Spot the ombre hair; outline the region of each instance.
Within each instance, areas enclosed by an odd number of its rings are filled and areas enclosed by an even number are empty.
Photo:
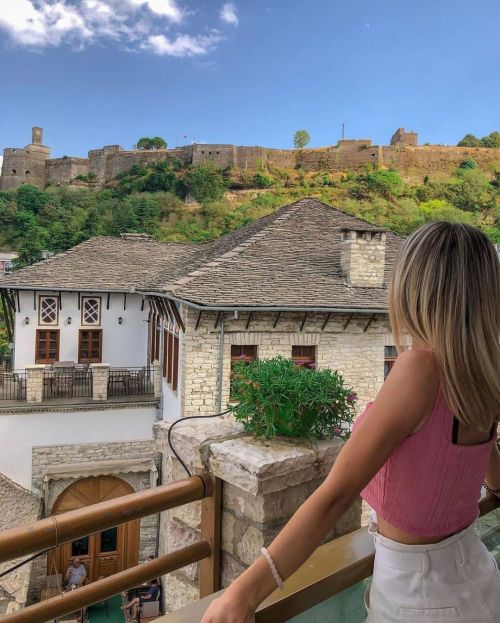
[[[500,415],[500,261],[493,244],[480,230],[468,225],[438,221],[422,226],[407,238],[397,260],[391,277],[389,291],[389,314],[398,351],[404,349],[407,335],[417,338],[435,353],[445,397],[449,407],[460,422],[482,431],[489,430]]]

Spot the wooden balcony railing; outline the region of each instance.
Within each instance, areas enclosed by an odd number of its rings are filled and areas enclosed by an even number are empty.
[[[362,528],[319,547],[303,566],[287,579],[283,591],[275,591],[256,611],[256,623],[284,623],[367,578],[373,573],[374,550],[373,539],[368,533],[366,528]],[[158,619],[158,623],[199,623],[210,603],[224,591],[221,591]],[[499,498],[487,497],[480,502],[480,515],[482,516],[500,507]]]
[[[200,561],[200,595],[205,596],[219,590],[220,566],[221,491],[221,482],[207,473],[138,493],[128,495],[55,516],[51,516],[34,523],[5,531],[0,533],[0,563],[49,549],[130,521],[202,499],[201,539],[190,545],[143,564],[131,568],[64,594],[33,605],[1,618],[3,623],[42,623],[66,615],[132,588],[159,576],[179,569],[189,564]]]

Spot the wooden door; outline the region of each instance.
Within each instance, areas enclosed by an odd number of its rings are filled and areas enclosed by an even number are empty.
[[[75,556],[79,556],[87,570],[87,581],[94,581],[102,577],[106,577],[135,565],[138,563],[139,534],[139,521],[136,520],[63,545],[49,553],[48,560],[48,574],[61,573],[64,577],[71,560]],[[52,511],[53,515],[78,509],[89,505],[119,497],[133,492],[132,487],[122,480],[114,476],[101,476],[81,479],[69,486],[57,499]]]

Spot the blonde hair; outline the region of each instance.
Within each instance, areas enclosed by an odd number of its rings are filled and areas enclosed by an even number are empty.
[[[460,422],[479,430],[488,431],[500,414],[500,341],[500,264],[498,254],[486,235],[472,226],[439,221],[423,225],[406,239],[392,273],[389,290],[389,313],[393,332],[399,352],[404,346],[406,333],[418,339],[434,351],[440,370],[443,389],[449,407]]]

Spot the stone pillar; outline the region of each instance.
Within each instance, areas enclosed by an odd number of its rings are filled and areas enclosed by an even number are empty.
[[[43,365],[28,365],[26,368],[27,374],[26,397],[27,403],[40,403],[43,399],[43,374],[45,366]]]
[[[159,361],[153,361],[154,376],[153,380],[154,384],[154,394],[156,398],[161,397],[162,393],[162,368]]]
[[[288,440],[255,440],[244,432],[241,426],[229,419],[220,418],[180,422],[172,432],[172,442],[181,457],[195,474],[207,468],[223,481],[221,574],[223,587],[227,586],[259,556],[261,547],[268,545],[297,509],[324,480],[344,443],[338,439],[318,442],[317,447]],[[191,543],[200,537],[200,503],[197,502],[162,513],[160,523],[160,539],[159,554],[170,552]],[[164,594],[166,611],[173,611],[199,598],[198,579],[198,565],[194,564],[164,577]],[[186,474],[165,443],[167,432],[172,420],[155,424],[155,437],[162,456],[163,483],[184,479]],[[332,529],[327,540],[359,528],[361,515],[361,501],[357,500]]]
[[[109,379],[110,364],[105,364],[102,363],[98,364],[92,364],[92,377],[93,381],[92,398],[97,401],[103,401],[107,400],[108,383]]]

